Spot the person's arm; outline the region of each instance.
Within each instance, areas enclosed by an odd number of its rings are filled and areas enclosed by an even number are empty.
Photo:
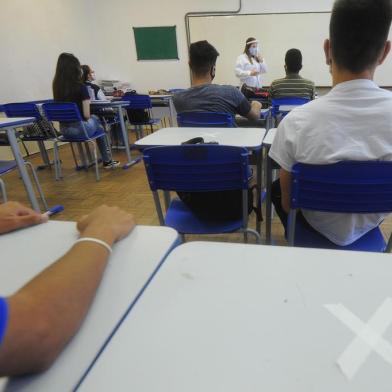
[[[247,70],[245,69],[247,64],[249,63],[243,56],[239,56],[236,63],[235,69],[235,73],[238,78],[243,79],[250,76],[254,76],[254,71]]]
[[[8,298],[9,316],[8,323],[3,342],[0,348],[0,376],[10,376],[21,375],[41,371],[49,367],[79,328],[91,304],[107,263],[109,253],[107,249],[100,244],[86,241],[74,245],[71,250],[14,294]],[[105,241],[110,246],[116,241],[127,235],[134,226],[133,217],[115,207],[102,206],[80,221],[78,227],[81,237],[91,237]]]
[[[259,63],[259,73],[267,73],[268,70],[267,65],[265,62],[263,57],[258,57]]]
[[[100,100],[106,100],[108,99],[103,92],[102,89],[99,89],[97,93],[97,99]]]
[[[290,202],[291,180],[291,173],[283,169],[280,169],[280,182],[282,199],[282,206],[285,212],[289,214],[290,206]]]
[[[91,103],[90,99],[86,99],[82,101],[83,116],[85,120],[88,120],[91,116],[90,107],[90,103]]]
[[[245,116],[250,120],[256,120],[260,119],[260,115],[262,106],[260,102],[256,101],[252,101],[251,104],[251,108],[247,115]]]

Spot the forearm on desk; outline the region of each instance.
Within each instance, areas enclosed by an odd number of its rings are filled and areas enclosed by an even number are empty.
[[[106,266],[109,252],[102,245],[91,242],[83,242],[74,245],[69,252],[41,273],[8,299],[9,315],[6,333],[0,349],[0,376],[7,375],[17,375],[41,371],[49,367],[78,329],[84,318],[94,297]],[[104,239],[111,245],[113,241],[108,238]]]

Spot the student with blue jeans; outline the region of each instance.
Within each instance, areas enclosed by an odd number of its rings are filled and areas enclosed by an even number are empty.
[[[98,118],[90,113],[90,97],[87,86],[82,81],[82,70],[79,60],[73,55],[69,53],[61,53],[58,59],[55,76],[53,82],[53,95],[55,101],[64,102],[72,102],[76,103],[83,119],[83,126],[80,122],[74,123],[64,123],[60,125],[60,130],[65,136],[72,137],[81,137],[85,136],[84,128],[88,136],[92,136],[98,131],[104,131],[103,127]],[[110,147],[105,135],[96,139],[103,162],[104,168],[111,168],[119,166],[120,162],[112,160]]]

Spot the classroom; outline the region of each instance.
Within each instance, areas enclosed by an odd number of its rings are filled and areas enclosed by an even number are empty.
[[[179,0],[138,2],[130,0],[2,0],[0,7],[0,266],[0,392],[181,391],[356,392],[391,391],[392,379],[392,234],[392,0]]]

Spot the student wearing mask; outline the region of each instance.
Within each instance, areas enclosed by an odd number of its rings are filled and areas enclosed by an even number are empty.
[[[91,114],[90,109],[90,96],[87,87],[82,81],[82,70],[79,60],[73,55],[69,53],[63,53],[59,56],[53,83],[53,96],[55,101],[64,102],[72,102],[76,103],[82,116],[85,128],[89,135],[93,135],[99,130],[103,130],[102,125],[97,117]],[[120,166],[120,162],[113,160],[111,154],[110,146],[105,136],[103,136],[97,139],[98,146],[103,162],[104,168],[108,169]],[[63,134],[70,137],[84,136],[84,132],[80,123],[62,123],[59,128]]]
[[[244,49],[244,53],[239,56],[237,60],[235,68],[235,72],[236,76],[240,79],[240,86],[246,85],[253,88],[262,88],[262,79],[261,74],[266,73],[267,71],[267,66],[263,58],[260,53],[259,41],[252,37],[251,37],[246,40],[246,44]]]

